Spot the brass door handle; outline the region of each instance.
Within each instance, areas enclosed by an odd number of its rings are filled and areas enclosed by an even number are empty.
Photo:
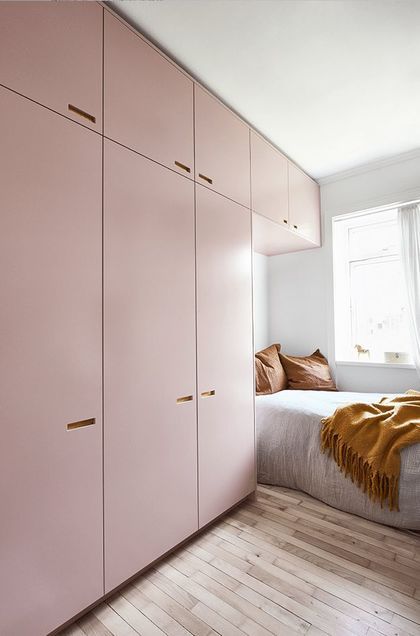
[[[92,122],[92,123],[96,123],[96,117],[90,114],[71,104],[68,104],[68,110]]]
[[[209,390],[211,391],[206,391],[201,393],[201,397],[204,398],[206,398],[214,396],[216,392],[215,390]]]
[[[205,175],[201,173],[199,173],[198,176],[210,184],[214,183],[213,182],[213,180]]]
[[[66,427],[68,431],[93,425],[96,423],[96,418],[92,418],[84,420],[73,422],[66,425]]]
[[[178,167],[184,170],[189,173],[191,173],[191,168],[184,164],[178,161],[174,161],[174,164]]]
[[[193,395],[188,395],[186,396],[182,396],[176,399],[176,403],[179,404],[181,404],[187,402],[193,401]]]

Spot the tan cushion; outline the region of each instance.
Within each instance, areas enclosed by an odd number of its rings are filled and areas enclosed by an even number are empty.
[[[326,390],[337,391],[336,386],[331,376],[327,359],[322,355],[318,349],[312,355],[303,357],[280,355],[282,365],[287,376],[289,389],[312,390]]]
[[[277,392],[287,388],[287,378],[282,366],[279,355],[280,351],[280,344],[274,344],[269,347],[255,354],[255,363],[256,391],[257,395],[269,394]]]

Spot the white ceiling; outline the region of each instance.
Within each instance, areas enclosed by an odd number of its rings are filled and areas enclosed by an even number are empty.
[[[120,0],[109,3],[202,82],[315,178],[326,176],[367,162],[420,148],[420,0]]]

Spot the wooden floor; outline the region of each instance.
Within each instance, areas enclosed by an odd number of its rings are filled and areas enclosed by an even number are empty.
[[[282,488],[259,486],[257,500],[247,502],[145,574],[62,633],[66,636],[156,636],[164,634],[168,636],[195,635],[257,636],[305,634],[312,636],[327,634],[342,636],[357,634],[397,636],[420,635],[420,537],[385,527],[333,509],[303,493]]]

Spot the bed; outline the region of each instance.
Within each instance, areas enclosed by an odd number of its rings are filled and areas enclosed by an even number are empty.
[[[351,402],[375,402],[385,394],[321,391],[284,390],[274,394],[256,396],[258,479],[259,483],[276,485],[304,491],[316,498],[338,509],[387,525],[414,530],[420,530],[420,444],[413,445],[402,450],[398,513],[371,501],[366,494],[341,473],[334,460],[320,451],[320,437],[321,419],[332,414],[338,407]]]

